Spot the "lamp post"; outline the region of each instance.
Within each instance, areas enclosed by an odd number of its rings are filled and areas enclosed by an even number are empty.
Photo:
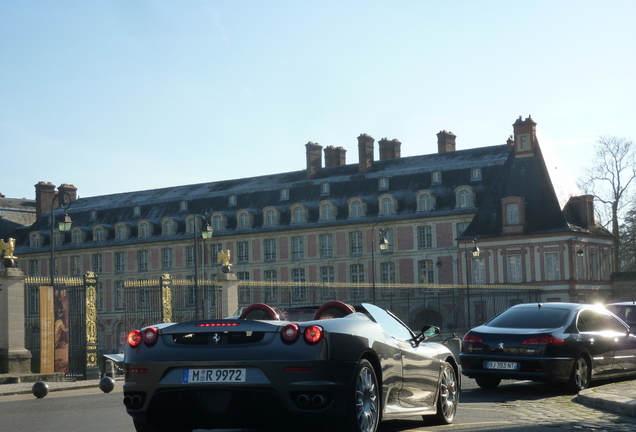
[[[197,254],[198,242],[197,223],[196,225],[197,216],[194,214],[193,221],[193,253],[194,275],[194,289],[195,315],[195,319],[199,319],[199,294],[198,277],[199,279],[198,270],[198,263]],[[212,235],[212,229],[208,223],[204,215],[203,220],[204,224],[201,231],[202,237],[204,239],[210,238]],[[202,260],[204,260],[204,256],[202,256]]]
[[[471,323],[471,316],[470,293],[470,273],[469,269],[470,265],[470,259],[468,253],[467,243],[465,243],[466,263],[466,281],[467,293],[466,291],[467,299],[467,310],[468,326],[470,329]],[[473,242],[472,255],[474,257],[479,257],[480,251],[477,245],[477,239],[473,239],[472,244]]]
[[[54,237],[55,225],[55,218],[53,210],[55,201],[57,200],[64,211],[63,220],[58,223],[58,228],[60,232],[66,232],[70,230],[73,222],[67,212],[67,210],[72,203],[70,195],[64,191],[59,191],[53,198],[51,202],[50,221],[50,270],[49,268],[50,276],[50,285],[54,287],[55,267],[55,241]],[[64,198],[64,194],[69,197],[69,201],[67,204]]]
[[[372,269],[372,303],[376,305],[376,294],[375,271],[375,244],[374,235],[375,229],[378,224],[384,225],[384,229],[381,228],[379,231],[381,237],[379,246],[381,251],[388,250],[389,243],[386,237],[386,233],[388,230],[388,228],[384,222],[378,222],[372,227],[371,234],[371,247]]]
[[[207,221],[207,212],[203,219],[203,225],[201,230],[202,244],[202,258],[201,269],[202,276],[205,280],[205,241],[211,238],[213,234],[213,230],[211,226]],[[203,319],[205,319],[206,313],[206,306],[208,302],[207,295],[207,289],[204,292],[203,307]],[[195,249],[195,255],[196,253],[196,247]]]

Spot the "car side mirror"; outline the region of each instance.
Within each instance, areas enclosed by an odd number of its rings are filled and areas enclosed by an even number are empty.
[[[422,329],[420,337],[418,338],[420,342],[437,335],[440,333],[440,328],[436,326],[430,325],[425,325]]]

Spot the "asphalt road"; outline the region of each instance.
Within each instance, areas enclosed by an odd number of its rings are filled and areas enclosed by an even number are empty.
[[[481,431],[535,432],[542,431],[554,431],[555,425],[562,430],[583,430],[595,428],[611,431],[636,431],[636,419],[625,418],[584,407],[572,401],[573,396],[560,394],[558,389],[538,384],[505,382],[495,391],[485,391],[476,387],[473,380],[464,379],[464,389],[455,422],[452,426],[430,426],[419,418],[403,421],[389,421],[381,423],[380,432],[412,432],[428,430]],[[111,393],[106,394],[96,389],[76,390],[50,393],[44,399],[37,399],[30,395],[0,396],[0,432],[135,432],[132,422],[123,408],[121,385]]]

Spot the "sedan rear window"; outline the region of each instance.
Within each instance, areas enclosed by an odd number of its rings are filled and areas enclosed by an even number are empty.
[[[488,322],[486,325],[491,327],[510,328],[555,328],[560,327],[564,324],[569,312],[568,309],[542,308],[534,306],[508,309]]]

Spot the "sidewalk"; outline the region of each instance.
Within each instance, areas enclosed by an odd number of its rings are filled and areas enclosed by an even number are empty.
[[[628,415],[636,417],[636,380],[625,381],[593,387],[580,391],[576,399],[577,402],[590,407],[604,410],[623,415]]]
[[[602,385],[582,390],[575,399],[578,403],[590,407],[608,411],[623,415],[628,415],[636,417],[636,380],[629,380],[620,382]],[[99,389],[99,380],[87,380],[83,381],[47,381],[49,388],[49,392],[67,390],[89,388]],[[8,383],[0,384],[0,396],[19,394],[27,394],[32,393],[33,382],[22,382],[18,383]],[[119,376],[116,380],[116,386],[121,386],[123,383],[123,378]]]
[[[78,389],[92,388],[99,389],[99,380],[59,381],[50,381],[43,379],[49,386],[49,392]],[[31,394],[34,381],[30,382],[7,382],[0,384],[0,396],[14,395],[19,394]],[[115,387],[123,385],[123,377],[117,377]]]

